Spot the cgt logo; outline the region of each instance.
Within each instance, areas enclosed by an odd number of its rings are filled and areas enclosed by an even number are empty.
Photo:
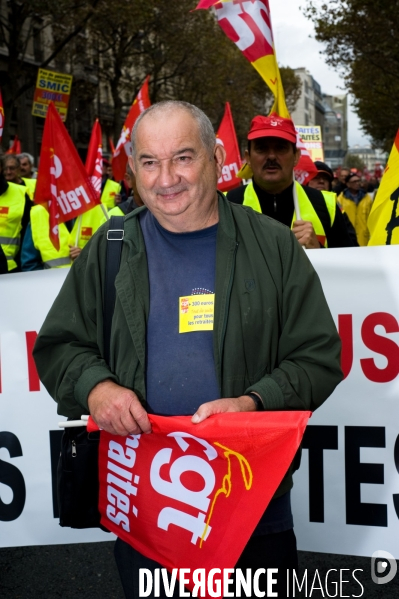
[[[383,550],[377,550],[372,554],[371,559],[371,577],[374,583],[379,584],[384,584],[388,583],[393,580],[397,572],[397,563],[394,557],[390,553]]]

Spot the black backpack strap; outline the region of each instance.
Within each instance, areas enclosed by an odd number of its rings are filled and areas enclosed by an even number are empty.
[[[107,364],[109,364],[110,354],[110,344],[112,320],[114,310],[116,294],[115,287],[115,279],[119,270],[124,234],[124,216],[111,216],[109,223],[109,227],[107,235],[106,265],[103,310],[104,349],[104,357]]]

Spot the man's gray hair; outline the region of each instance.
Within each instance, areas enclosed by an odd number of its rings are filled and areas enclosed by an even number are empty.
[[[137,129],[140,123],[144,118],[152,113],[155,116],[162,113],[164,115],[168,112],[172,112],[179,109],[187,112],[197,121],[201,142],[211,157],[216,143],[216,136],[212,125],[206,114],[200,109],[194,105],[183,101],[166,100],[154,104],[145,110],[137,119],[134,125],[131,136],[132,151],[132,155],[134,158],[136,151],[136,145]]]
[[[18,158],[21,160],[25,158],[30,162],[31,166],[34,166],[34,157],[30,154],[26,152],[24,152],[19,154],[18,153]]]
[[[16,162],[18,168],[20,168],[20,160],[17,154],[5,154],[3,160],[3,166],[5,166],[8,161],[12,160]]]

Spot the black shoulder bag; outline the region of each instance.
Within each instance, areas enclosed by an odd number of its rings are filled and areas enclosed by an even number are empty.
[[[98,466],[98,455],[100,432],[87,432],[86,427],[65,428],[62,438],[60,455],[57,470],[57,488],[60,526],[80,529],[98,527],[106,530],[100,523],[100,514],[98,508],[99,487]],[[104,359],[109,365],[111,328],[116,296],[115,281],[120,265],[124,232],[124,216],[111,216],[107,235],[107,241],[106,264],[103,309],[104,351]]]

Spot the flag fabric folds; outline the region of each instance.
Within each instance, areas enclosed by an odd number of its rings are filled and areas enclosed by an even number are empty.
[[[6,154],[20,154],[21,152],[21,143],[18,137],[18,135],[15,135],[12,145],[5,153]]]
[[[141,113],[150,106],[149,91],[148,87],[149,79],[148,75],[132,105],[126,119],[118,142],[112,157],[112,168],[114,177],[117,182],[124,178],[128,156],[131,154],[131,133],[135,122]]]
[[[300,150],[301,154],[298,164],[294,168],[294,172],[296,180],[302,185],[306,185],[318,172],[317,168],[312,160],[309,152],[302,140],[299,134],[297,132],[297,140],[296,144],[298,149]]]
[[[269,0],[233,0],[213,2],[209,0],[203,0],[197,5],[197,9],[213,7],[220,26],[228,37],[233,41],[258,72],[273,93],[275,99],[271,111],[285,118],[289,118],[289,113],[285,101],[285,97],[275,51],[270,13]]]
[[[85,167],[87,172],[91,180],[91,182],[96,192],[99,196],[101,195],[102,173],[102,136],[101,127],[98,119],[95,120],[92,131],[87,153]]]
[[[76,217],[100,203],[100,198],[94,189],[84,166],[72,141],[53,103],[50,103],[45,121],[35,196],[35,202],[42,204],[49,211],[50,231],[50,238],[55,248],[59,251],[59,233],[58,228],[59,224]]]
[[[232,189],[242,184],[241,179],[236,176],[236,175],[241,166],[241,160],[236,133],[229,103],[227,102],[225,107],[225,111],[216,136],[217,140],[224,148],[226,152],[226,159],[222,170],[222,174],[218,181],[218,189],[223,192],[227,192]]]
[[[388,245],[399,244],[399,138],[399,130],[398,130],[388,161],[375,198],[372,207],[367,223],[370,234],[369,246],[380,245]]]
[[[212,568],[233,568],[290,464],[301,441],[310,412],[286,411],[287,412],[227,413],[213,416],[198,425],[193,425],[189,416],[164,417],[149,415],[153,434],[118,436],[101,431],[99,455],[99,474],[100,484],[99,505],[102,525],[147,557],[154,560],[170,571],[174,568],[204,569],[208,571]],[[191,590],[195,584],[189,574],[190,581],[186,586]]]

